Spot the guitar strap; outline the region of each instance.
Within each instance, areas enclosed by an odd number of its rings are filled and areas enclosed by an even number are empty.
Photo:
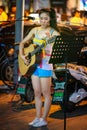
[[[54,29],[51,29],[50,31],[51,37],[54,31]]]
[[[46,41],[41,39],[35,38],[33,39],[34,43],[42,44],[42,43],[46,44]]]

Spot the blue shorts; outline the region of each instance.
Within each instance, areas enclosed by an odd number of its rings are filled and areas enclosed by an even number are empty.
[[[33,75],[40,77],[52,77],[53,73],[53,71],[51,70],[46,70],[39,68],[38,68],[34,71]]]

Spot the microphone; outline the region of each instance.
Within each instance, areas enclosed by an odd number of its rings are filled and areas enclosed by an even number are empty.
[[[27,20],[31,20],[29,19],[34,20],[35,20],[35,17],[30,16],[26,16]]]

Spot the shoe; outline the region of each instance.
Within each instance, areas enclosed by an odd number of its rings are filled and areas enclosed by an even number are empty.
[[[40,121],[40,118],[35,118],[33,121],[28,124],[29,125],[31,125],[32,126]]]
[[[48,125],[47,124],[47,122],[42,118],[40,118],[39,122],[38,122],[34,124],[33,123],[33,127],[40,127]]]

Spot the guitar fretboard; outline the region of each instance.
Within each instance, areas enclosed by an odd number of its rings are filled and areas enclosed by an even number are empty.
[[[42,51],[41,50],[44,46],[44,44],[41,44],[40,46],[35,49],[35,50],[30,53],[29,54],[28,56],[32,55],[30,56],[32,56],[38,52]]]

